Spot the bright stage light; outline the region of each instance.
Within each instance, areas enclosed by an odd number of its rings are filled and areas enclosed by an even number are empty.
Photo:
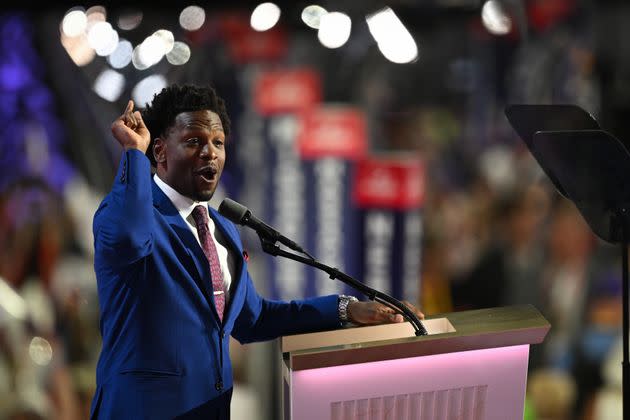
[[[333,49],[343,46],[349,38],[351,30],[351,20],[349,16],[340,12],[331,12],[322,16],[320,20],[320,26],[318,32],[318,39],[325,47]]]
[[[384,56],[390,61],[400,64],[412,62],[418,59],[418,48],[413,38],[405,26],[391,8],[385,6],[385,8],[373,14],[367,16],[366,19],[370,32],[376,41],[379,49]]]
[[[279,20],[281,12],[279,7],[275,4],[270,2],[266,2],[257,6],[252,13],[250,20],[250,24],[253,29],[257,31],[265,31],[271,29]]]

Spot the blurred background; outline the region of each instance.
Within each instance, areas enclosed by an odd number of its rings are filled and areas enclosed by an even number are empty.
[[[525,415],[530,419],[621,419],[621,250],[595,236],[573,204],[557,192],[505,117],[505,106],[518,103],[578,105],[592,115],[604,129],[621,139],[630,139],[630,43],[630,5],[623,1],[569,0],[419,0],[260,3],[236,1],[205,4],[144,2],[58,3],[40,9],[2,6],[0,18],[0,419],[87,419],[100,346],[91,225],[94,211],[111,186],[122,153],[109,128],[131,97],[141,109],[160,89],[171,83],[211,84],[226,99],[233,126],[225,171],[214,204],[226,196],[236,199],[326,263],[400,299],[415,301],[427,315],[516,304],[534,304],[553,325],[544,343],[531,348]],[[275,342],[241,346],[233,341],[235,383],[234,419],[277,419],[280,412],[280,356]],[[253,277],[262,296],[288,299],[350,289],[293,262],[276,260],[262,253],[258,239],[243,231]]]

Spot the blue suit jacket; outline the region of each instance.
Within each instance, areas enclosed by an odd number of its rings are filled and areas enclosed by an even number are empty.
[[[186,413],[217,397],[232,386],[231,364],[228,352],[230,334],[242,343],[271,339],[293,333],[335,328],[339,326],[336,295],[289,302],[272,301],[261,298],[255,289],[248,272],[241,241],[236,227],[211,208],[210,215],[229,243],[227,247],[239,257],[223,322],[219,321],[214,305],[208,262],[199,244],[174,206],[152,180],[149,160],[140,151],[130,150],[123,154],[112,190],[104,199],[94,217],[95,262],[101,318],[100,325],[103,342],[97,369],[97,388],[92,403],[92,416],[101,419],[169,419]]]

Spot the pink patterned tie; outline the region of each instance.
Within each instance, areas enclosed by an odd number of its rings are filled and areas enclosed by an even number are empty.
[[[202,205],[198,205],[194,209],[192,213],[198,232],[201,245],[209,263],[214,292],[214,298],[217,311],[220,319],[222,320],[225,304],[225,297],[223,279],[223,275],[214,241],[208,227],[208,215],[206,207]]]

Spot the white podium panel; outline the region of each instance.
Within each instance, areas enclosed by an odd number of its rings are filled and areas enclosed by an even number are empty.
[[[283,337],[284,420],[352,420],[356,419],[427,420],[491,420],[522,419],[523,415],[530,344],[542,342],[550,326],[537,310],[528,305],[523,306],[459,312],[424,321],[429,335],[417,338],[410,323],[363,327]]]

